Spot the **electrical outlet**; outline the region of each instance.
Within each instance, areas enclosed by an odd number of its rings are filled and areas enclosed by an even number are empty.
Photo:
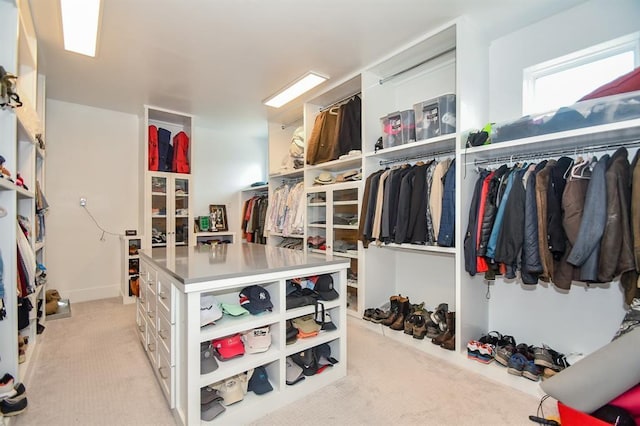
[[[85,207],[87,203],[87,199],[83,197],[81,197],[80,200],[80,206]]]

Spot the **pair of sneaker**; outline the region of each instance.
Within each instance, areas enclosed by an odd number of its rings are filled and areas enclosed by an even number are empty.
[[[542,368],[535,363],[534,348],[535,347],[522,343],[517,345],[513,354],[509,359],[507,366],[507,372],[513,375],[522,376],[530,380],[535,381],[539,381],[543,372]]]
[[[472,340],[467,343],[467,354],[468,358],[482,363],[487,364],[491,363],[494,359],[495,351],[495,346],[489,343],[483,343],[478,340]]]
[[[558,372],[566,368],[570,365],[566,359],[565,355],[552,349],[544,343],[542,347],[533,347],[534,363],[544,370],[542,373],[543,378],[548,378],[554,375]]]
[[[18,415],[26,410],[28,403],[26,396],[26,389],[23,383],[17,383],[13,384],[13,377],[2,386],[3,393],[0,393],[0,417],[10,417]],[[8,390],[9,383],[14,385]],[[6,374],[3,380],[8,376]]]

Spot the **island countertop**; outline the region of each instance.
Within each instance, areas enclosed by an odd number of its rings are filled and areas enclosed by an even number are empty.
[[[206,245],[170,248],[157,248],[140,250],[139,254],[156,265],[184,285],[199,283],[217,280],[238,278],[291,270],[315,267],[349,264],[349,258],[333,257],[296,250],[250,243],[239,244],[221,244],[210,246]]]

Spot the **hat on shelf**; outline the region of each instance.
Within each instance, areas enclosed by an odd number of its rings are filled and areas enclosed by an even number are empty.
[[[286,357],[286,385],[293,385],[305,379],[303,373],[303,369],[292,360],[291,357]]]
[[[351,170],[343,173],[337,176],[336,180],[337,182],[341,182],[350,181],[354,179],[352,178],[358,174],[358,170]]]
[[[239,293],[240,305],[244,308],[248,310],[251,314],[256,315],[268,310],[272,311],[273,305],[271,301],[269,292],[264,288],[258,285],[251,285],[253,286],[246,287]]]
[[[261,395],[269,392],[273,390],[273,388],[269,381],[268,377],[267,372],[264,366],[260,366],[249,372],[248,390],[252,391],[256,394]]]
[[[296,318],[292,320],[293,326],[298,329],[300,333],[307,334],[316,333],[320,331],[321,325],[316,322],[313,315],[309,314],[301,317]]]
[[[216,400],[205,404],[201,405],[201,421],[211,421],[224,412],[226,409],[221,402]]]
[[[351,150],[346,154],[341,155],[340,154],[339,159],[344,159],[352,157],[360,156],[362,153],[362,151],[360,150]]]
[[[289,345],[294,343],[297,341],[297,337],[298,331],[293,325],[291,321],[292,320],[287,320],[286,325],[286,344]]]
[[[331,356],[331,348],[328,343],[324,343],[319,345],[314,348],[317,361],[320,366],[333,365],[339,362]]]
[[[250,313],[245,308],[239,305],[235,304],[221,303],[221,307],[224,313],[233,316],[239,316]]]
[[[212,341],[212,346],[216,351],[217,358],[222,361],[241,356],[245,353],[244,345],[241,338],[240,334],[237,334],[219,339],[217,339]]]
[[[319,293],[323,300],[329,301],[337,299],[340,296],[334,288],[333,277],[329,274],[324,274],[319,276],[315,284],[314,290]]]
[[[210,386],[206,386],[201,389],[201,405],[208,404],[212,402],[219,402],[223,400],[222,396],[217,389]]]
[[[219,367],[214,357],[213,349],[210,342],[201,342],[201,357],[200,374],[206,374],[210,373],[214,371]]]
[[[244,397],[243,382],[247,383],[246,382],[246,375],[245,373],[230,377],[221,382],[213,386],[217,389],[222,397],[223,397],[225,406],[228,406],[237,402],[241,401]]]
[[[270,331],[269,326],[258,328],[246,332],[242,334],[242,338],[244,342],[245,350],[248,353],[257,353],[264,352],[268,350],[271,344],[272,339]]]
[[[202,327],[212,323],[217,320],[221,318],[223,314],[220,309],[219,304],[215,297],[212,295],[203,295],[200,299],[200,326]]]
[[[314,180],[314,182],[323,185],[335,183],[335,178],[331,173],[327,172],[321,172]]]

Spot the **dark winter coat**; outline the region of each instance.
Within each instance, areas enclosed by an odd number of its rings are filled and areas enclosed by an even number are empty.
[[[475,276],[477,272],[476,264],[477,242],[477,225],[479,202],[482,185],[489,172],[486,170],[482,170],[475,184],[469,212],[468,224],[464,239],[464,249],[465,269],[471,276]]]
[[[496,254],[495,261],[505,263],[506,269],[505,278],[512,279],[516,277],[517,264],[520,256],[523,242],[524,232],[524,217],[525,191],[521,181],[525,171],[520,169],[516,178],[508,199],[502,226],[496,247]]]

